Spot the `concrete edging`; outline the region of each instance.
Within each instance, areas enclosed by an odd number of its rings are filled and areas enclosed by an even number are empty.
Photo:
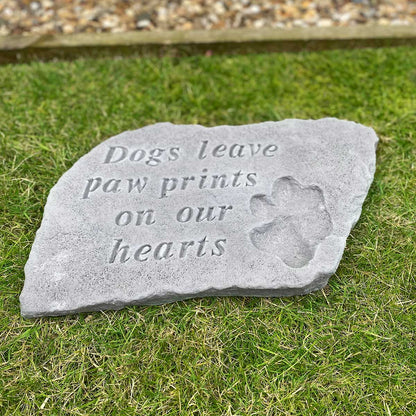
[[[135,55],[140,56],[170,55],[177,56],[197,54],[204,54],[210,51],[216,54],[250,53],[355,48],[408,45],[416,45],[416,24],[407,26],[359,26],[349,27],[278,29],[236,29],[218,30],[141,32],[77,34],[69,35],[52,35],[4,36],[0,37],[0,64],[24,62],[33,60],[72,59],[83,57],[127,56]]]

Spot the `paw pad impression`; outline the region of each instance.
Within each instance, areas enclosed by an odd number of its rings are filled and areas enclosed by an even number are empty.
[[[275,180],[272,186],[271,195],[259,194],[252,196],[250,203],[251,212],[265,223],[251,230],[249,234],[250,239],[254,246],[263,251],[279,257],[285,264],[293,268],[300,268],[308,264],[315,254],[316,249],[320,242],[332,233],[332,222],[326,207],[322,190],[316,185],[303,186],[292,177],[282,177]]]

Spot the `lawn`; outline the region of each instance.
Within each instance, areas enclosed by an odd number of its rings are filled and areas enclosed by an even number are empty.
[[[309,53],[150,59],[82,60],[71,62],[36,63],[0,67],[0,226],[0,415],[311,415],[416,415],[416,406],[416,68],[416,48],[394,48]],[[320,118],[326,116],[353,120],[373,127],[381,138],[377,152],[377,172],[358,223],[349,238],[341,265],[324,290],[306,296],[287,298],[248,298],[236,297],[195,299],[161,306],[133,307],[115,311],[30,320],[20,317],[18,297],[24,282],[23,268],[40,221],[48,193],[61,175],[81,156],[109,136],[156,122],[197,123],[209,126],[221,124],[242,124],[289,118]]]

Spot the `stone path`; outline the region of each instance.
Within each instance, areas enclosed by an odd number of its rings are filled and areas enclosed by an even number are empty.
[[[138,30],[176,30],[274,27],[283,28],[318,26],[318,27],[347,26],[367,24],[390,25],[407,25],[416,23],[416,0],[356,0],[352,1],[332,0],[262,0],[258,1],[240,0],[146,0],[138,2],[127,0],[107,0],[103,1],[93,0],[2,0],[0,4],[0,35],[21,34],[83,33],[102,32],[122,32]]]

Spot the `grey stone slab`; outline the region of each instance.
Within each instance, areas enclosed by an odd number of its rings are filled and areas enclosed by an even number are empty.
[[[349,234],[358,219],[375,171],[375,152],[378,138],[372,129],[353,122],[328,118],[319,120],[290,120],[239,126],[220,126],[209,128],[197,125],[177,125],[161,123],[122,133],[101,143],[78,161],[59,180],[49,193],[41,226],[37,233],[25,270],[25,284],[20,298],[22,316],[30,317],[119,308],[128,305],[160,304],[193,297],[225,295],[286,296],[305,294],[323,287],[338,267]]]

